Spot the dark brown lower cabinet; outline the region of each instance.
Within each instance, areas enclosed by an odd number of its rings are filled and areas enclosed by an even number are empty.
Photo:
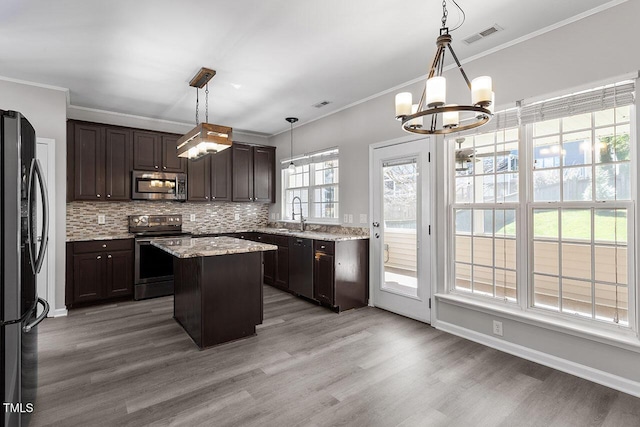
[[[200,349],[256,334],[256,325],[262,324],[263,308],[262,277],[262,252],[249,252],[245,253],[206,257],[180,258],[174,257],[174,317],[189,335]]]
[[[248,239],[278,246],[277,251],[268,251],[264,252],[263,283],[285,290],[289,290],[289,260],[288,237],[275,235],[266,233],[255,233],[247,238]]]
[[[133,295],[133,279],[134,266],[133,239],[93,241],[67,242],[66,304],[69,309],[78,304],[99,302],[121,297],[129,297]]]
[[[368,239],[363,239],[343,241],[314,241],[314,299],[326,305],[330,306],[338,312],[354,308],[366,306],[368,302]]]

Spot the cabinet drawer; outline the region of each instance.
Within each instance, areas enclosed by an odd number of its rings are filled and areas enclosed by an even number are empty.
[[[134,239],[120,239],[116,240],[85,241],[75,242],[73,249],[75,254],[118,250],[133,250],[133,245]]]
[[[269,244],[274,244],[274,238],[275,236],[265,233],[260,233],[262,234],[257,234],[254,240],[262,243]]]
[[[328,241],[314,240],[314,251],[316,252],[320,252],[330,254],[334,254],[335,252],[335,243],[333,242]]]

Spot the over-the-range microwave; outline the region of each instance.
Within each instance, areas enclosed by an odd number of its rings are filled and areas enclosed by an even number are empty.
[[[187,195],[187,175],[183,173],[169,173],[138,171],[132,171],[132,199],[137,200],[171,200],[186,201]]]

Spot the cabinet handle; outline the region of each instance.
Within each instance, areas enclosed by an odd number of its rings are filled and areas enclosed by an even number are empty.
[[[325,249],[325,246],[323,245],[321,245],[321,249]]]
[[[112,259],[112,255],[110,253],[107,257],[110,259],[111,257]]]
[[[96,259],[100,260],[100,259],[103,257],[99,255],[99,257],[98,255]]]
[[[155,164],[155,169],[158,169],[160,167],[156,165]]]
[[[102,247],[105,248],[108,246],[105,244],[103,244]]]
[[[217,197],[213,196],[210,198],[214,199]]]
[[[210,196],[205,196],[205,200],[206,198],[208,201],[209,197]]]
[[[109,194],[108,193],[107,198],[110,198],[112,196]]]
[[[98,197],[96,198],[100,198],[101,197],[100,194],[95,195]]]
[[[168,168],[165,166],[163,166],[163,169],[165,170]]]

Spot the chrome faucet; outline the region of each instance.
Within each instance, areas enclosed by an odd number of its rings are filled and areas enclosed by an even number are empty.
[[[300,213],[299,211],[300,219],[300,231],[304,232],[305,230],[305,220],[302,214],[302,203],[300,197],[296,196],[292,198],[292,219],[295,220],[296,213],[295,212],[295,205],[294,203],[296,199],[297,199],[299,203]]]

